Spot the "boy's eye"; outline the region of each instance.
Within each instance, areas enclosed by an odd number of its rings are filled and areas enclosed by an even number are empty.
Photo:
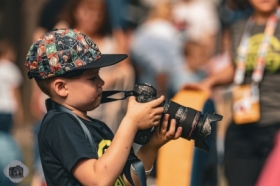
[[[93,81],[94,79],[95,81],[98,76],[99,78],[99,74],[98,74],[94,76],[89,79],[89,80]]]
[[[99,73],[95,73],[93,76],[88,79],[88,80],[92,81],[96,80],[99,76]]]

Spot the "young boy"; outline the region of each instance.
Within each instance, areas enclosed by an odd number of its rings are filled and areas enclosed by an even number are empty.
[[[53,102],[66,108],[76,115],[79,119],[69,113],[50,108],[43,121],[38,136],[40,155],[44,172],[48,186],[67,185],[131,185],[123,174],[123,170],[129,156],[135,135],[138,130],[150,128],[157,125],[157,127],[149,142],[141,147],[137,153],[137,157],[143,162],[147,177],[151,169],[159,148],[170,140],[179,138],[183,129],[180,126],[176,131],[176,122],[173,118],[168,129],[168,115],[165,115],[162,123],[160,123],[163,109],[160,105],[165,98],[162,96],[148,103],[138,103],[133,95],[129,99],[127,112],[114,136],[110,129],[102,122],[88,117],[87,112],[94,109],[99,106],[102,95],[102,87],[105,83],[98,74],[101,67],[112,65],[119,62],[127,57],[127,55],[121,54],[101,54],[98,48],[90,38],[76,30],[68,29],[58,29],[45,34],[36,41],[31,47],[27,55],[27,59],[25,64],[29,71],[28,73],[29,79],[34,78],[42,91],[49,96]],[[96,148],[92,148],[91,144],[86,137],[78,120],[81,120],[89,130]],[[139,179],[131,166],[131,176],[135,186],[140,184]]]

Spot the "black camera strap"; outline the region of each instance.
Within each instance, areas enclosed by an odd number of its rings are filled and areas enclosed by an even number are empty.
[[[119,100],[123,100],[134,94],[134,92],[132,91],[115,90],[114,90],[110,91],[103,91],[102,94],[101,104],[110,102]],[[112,96],[120,93],[123,93],[123,97],[119,98],[109,97]]]
[[[53,101],[49,98],[48,99],[47,98],[45,102],[47,109],[48,110],[53,109],[58,111],[65,112],[71,114],[76,120],[77,118],[78,123],[79,123],[86,137],[89,141],[92,148],[95,152],[97,152],[97,148],[93,142],[92,136],[91,135],[88,129],[85,125],[72,111],[61,105]]]
[[[131,179],[130,168],[131,164],[133,165],[138,176],[141,184],[141,186],[147,186],[146,179],[145,171],[143,163],[135,156],[136,155],[132,156],[130,155],[126,164],[123,172],[130,183],[134,186],[132,178]],[[68,113],[75,117],[79,123],[87,139],[88,139],[93,150],[93,151],[97,152],[97,148],[93,140],[91,135],[90,132],[86,126],[72,111],[61,105],[53,101],[49,98],[45,100],[45,102],[47,110],[51,110],[51,109],[59,111]],[[122,91],[109,91],[107,92],[112,92],[113,94],[121,92],[124,92]],[[116,100],[115,98],[113,101]],[[111,98],[107,99],[110,100],[110,99]]]
[[[138,177],[140,182],[141,186],[147,186],[146,180],[146,176],[144,166],[141,160],[140,160],[135,156],[137,155],[132,155],[134,156],[129,156],[128,160],[124,168],[123,174],[124,173],[127,179],[130,183],[133,186],[134,186],[134,184],[131,175],[130,169],[132,164]]]

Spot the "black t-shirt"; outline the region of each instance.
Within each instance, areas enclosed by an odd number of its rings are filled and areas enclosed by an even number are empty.
[[[102,156],[110,145],[113,138],[113,133],[104,123],[98,120],[92,119],[92,121],[88,121],[80,118],[89,130],[95,143],[96,148],[92,148],[81,127],[76,118],[70,114],[67,113],[50,110],[46,115],[42,123],[38,136],[40,155],[45,176],[48,186],[55,186],[62,185],[64,186],[81,185],[73,175],[72,170],[78,161],[85,158],[93,158],[97,159]],[[125,185],[121,177],[119,178],[114,185]]]

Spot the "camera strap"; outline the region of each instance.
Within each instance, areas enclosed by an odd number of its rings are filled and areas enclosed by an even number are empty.
[[[130,168],[131,164],[133,165],[140,181],[141,185],[142,186],[147,186],[146,179],[145,171],[143,163],[138,159],[136,155],[133,155],[132,157],[131,153],[128,158],[128,160],[124,168],[124,170],[123,172],[130,183],[134,186],[132,178],[130,172]],[[59,111],[68,113],[75,117],[80,125],[86,137],[90,143],[91,147],[92,147],[93,151],[97,152],[97,148],[88,129],[84,123],[70,110],[63,106],[53,101],[49,98],[45,100],[45,102],[47,110],[51,110],[51,109]],[[114,93],[113,94],[121,92],[125,92],[123,91],[107,91],[112,93]],[[109,102],[111,101],[110,97],[109,99],[108,98]],[[115,100],[119,100],[117,99],[113,99],[113,101]]]
[[[53,101],[49,98],[48,99],[47,98],[45,102],[47,109],[48,110],[53,109],[58,111],[65,112],[71,114],[76,120],[77,118],[77,120],[81,127],[86,137],[90,143],[91,147],[92,147],[93,151],[98,152],[97,149],[97,148],[93,142],[92,136],[91,135],[88,129],[85,125],[72,111],[61,105]]]
[[[109,91],[103,91],[102,94],[101,104],[110,102],[119,100],[123,100],[130,96],[134,94],[133,91],[129,91],[117,90],[113,90]],[[122,95],[123,97],[109,97],[115,95],[120,96],[116,94],[120,94],[118,93],[123,93],[123,95]]]
[[[262,41],[260,45],[256,59],[256,63],[255,68],[252,74],[252,78],[253,84],[259,84],[263,77],[265,66],[265,58],[268,52],[270,46],[270,42],[273,37],[278,21],[280,18],[280,6],[275,12],[274,14],[273,14],[268,18],[264,32],[264,35]],[[240,45],[238,48],[237,55],[238,53],[237,60],[236,69],[234,79],[234,83],[238,85],[242,84],[244,80],[245,73],[246,67],[246,61],[248,57],[248,53],[250,44],[250,33],[252,30],[255,23],[254,17],[250,17],[247,22],[246,25],[245,30],[241,39]]]
[[[124,168],[124,170],[123,172],[127,179],[130,183],[132,186],[136,185],[133,182],[131,175],[130,169],[132,164],[138,177],[140,182],[141,186],[147,186],[146,180],[146,176],[144,166],[141,160],[139,160],[136,156],[136,155],[131,156],[131,154],[128,158],[128,160]]]

